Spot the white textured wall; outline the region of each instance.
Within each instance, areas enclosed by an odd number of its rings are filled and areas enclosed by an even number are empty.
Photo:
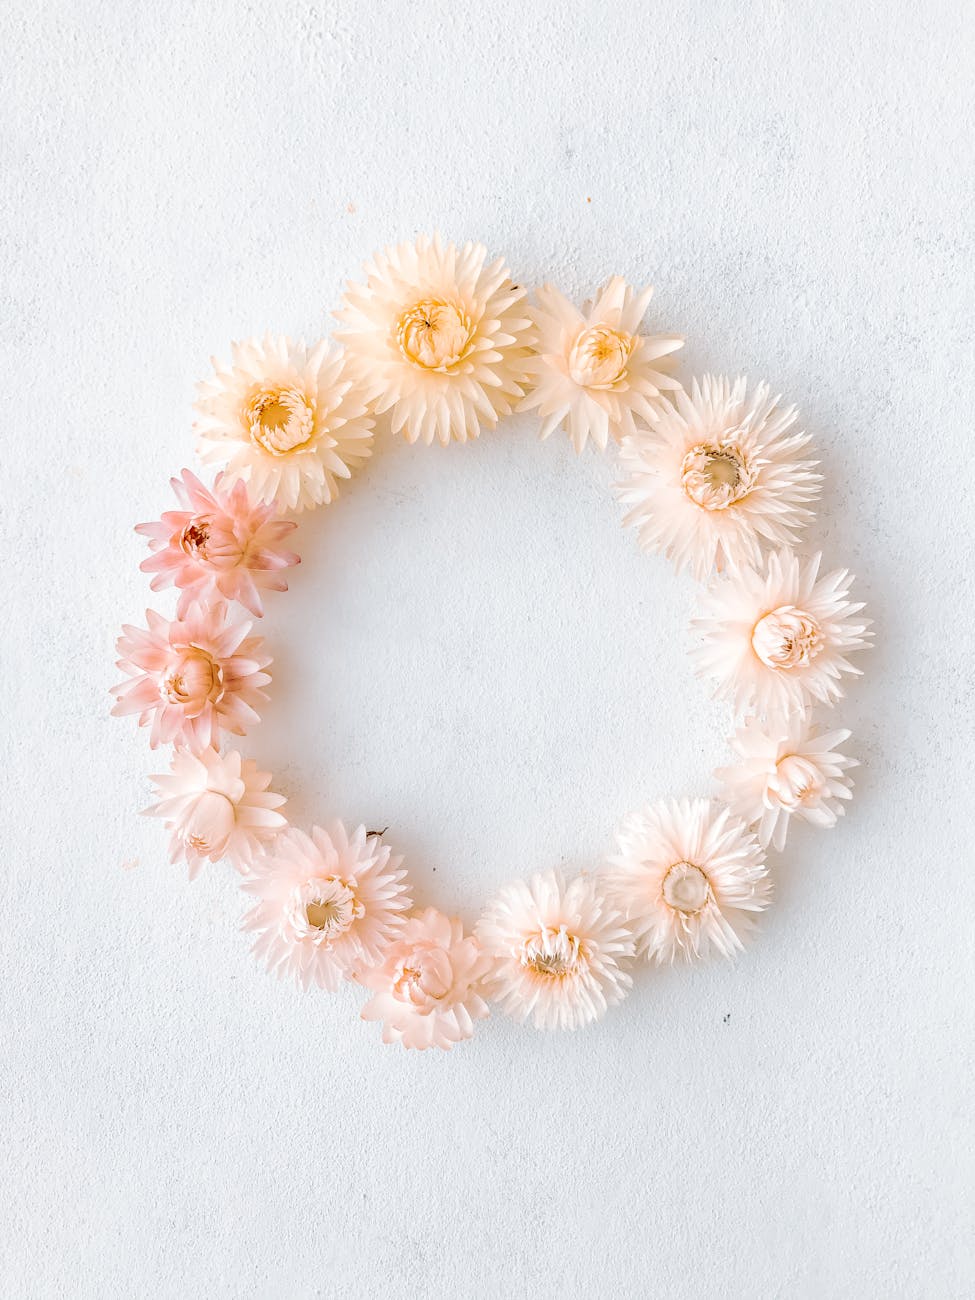
[[[613,5],[384,3],[15,4],[3,7],[2,204],[3,887],[0,891],[0,1290],[7,1296],[639,1297],[960,1297],[972,1294],[973,732],[972,8],[963,3]],[[464,1049],[436,1058],[386,1050],[356,1017],[357,993],[303,996],[260,973],[235,928],[242,904],[231,874],[209,872],[192,888],[165,861],[162,828],[137,818],[158,762],[129,721],[108,718],[114,633],[148,603],[133,524],[168,506],[167,476],[192,460],[191,385],[230,338],[269,328],[315,337],[346,276],[378,245],[434,228],[508,254],[517,277],[583,295],[612,271],[657,284],[655,322],[688,336],[685,365],[763,375],[799,405],[821,451],[828,486],[813,541],[854,569],[880,629],[865,681],[838,712],[864,761],[850,818],[833,834],[796,833],[761,940],[738,966],[645,973],[631,999],[590,1033],[545,1038],[495,1018]],[[277,666],[271,717],[247,742],[277,773],[297,817],[389,823],[426,899],[473,917],[490,889],[513,873],[598,862],[622,813],[648,796],[706,790],[728,727],[686,662],[692,591],[620,530],[609,461],[536,440],[524,417],[471,447],[427,450],[386,443],[340,504],[301,523],[302,569],[266,621]]]

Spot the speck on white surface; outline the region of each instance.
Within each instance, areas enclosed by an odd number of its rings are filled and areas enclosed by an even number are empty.
[[[0,15],[4,88],[0,106],[0,354],[3,371],[3,886],[0,892],[0,1292],[9,1297],[414,1297],[959,1298],[973,1294],[973,660],[973,34],[966,3],[550,4],[34,3],[12,0]],[[435,228],[506,254],[518,278],[584,296],[611,272],[657,284],[652,321],[687,335],[684,375],[708,368],[765,377],[800,407],[828,477],[822,515],[809,540],[855,570],[880,636],[839,715],[863,762],[849,818],[831,835],[800,832],[778,867],[778,899],[759,940],[739,965],[645,973],[629,1001],[589,1033],[546,1038],[494,1017],[464,1050],[430,1058],[385,1049],[356,1015],[356,993],[303,997],[259,972],[236,929],[241,903],[232,877],[212,871],[191,888],[166,862],[161,828],[136,817],[158,763],[130,723],[107,717],[115,631],[149,602],[134,525],[168,506],[167,477],[192,460],[191,386],[231,338],[269,329],[316,337],[344,281],[376,246]],[[729,722],[692,678],[686,655],[692,591],[620,530],[611,462],[536,438],[523,417],[473,446],[426,450],[387,442],[341,502],[300,524],[301,571],[266,619],[277,670],[271,715],[247,743],[278,774],[296,817],[389,823],[424,896],[471,918],[496,883],[539,867],[597,863],[622,812],[650,796],[705,791]]]

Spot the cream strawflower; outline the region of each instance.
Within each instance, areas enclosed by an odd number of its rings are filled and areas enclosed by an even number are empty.
[[[369,836],[362,825],[350,836],[340,822],[334,822],[327,831],[315,827],[310,836],[291,827],[280,834],[266,853],[256,858],[242,887],[259,899],[243,921],[243,928],[257,933],[253,951],[279,976],[292,976],[304,989],[315,983],[332,992],[362,964],[380,961],[384,947],[402,928],[404,915],[412,903],[401,862],[376,835]]]
[[[693,624],[703,635],[703,643],[691,652],[699,674],[717,682],[717,694],[734,699],[739,710],[753,707],[760,713],[803,711],[811,698],[830,705],[843,694],[839,679],[843,673],[860,674],[846,656],[869,645],[870,620],[858,617],[864,605],[847,600],[853,576],[846,570],[837,570],[819,579],[820,554],[804,562],[786,549],[771,554],[762,568],[743,567],[732,580],[721,580],[702,596],[701,611]]]
[[[636,937],[637,952],[658,963],[705,958],[712,950],[729,958],[743,947],[743,939],[753,927],[752,915],[769,906],[771,889],[761,847],[754,835],[725,808],[717,812],[707,799],[661,801],[627,817],[617,837],[619,850],[605,873],[606,887]]]
[[[269,841],[287,824],[285,817],[275,810],[286,802],[285,797],[269,791],[271,774],[259,771],[252,760],[243,760],[235,749],[221,755],[210,746],[197,753],[180,748],[174,752],[169,773],[152,776],[161,801],[144,810],[144,814],[164,818],[171,835],[171,862],[186,860],[193,880],[206,860],[213,862],[225,857],[236,869],[243,871],[263,845]]]
[[[558,871],[535,874],[529,883],[518,879],[503,888],[486,910],[476,928],[476,935],[495,964],[490,993],[508,1014],[542,1029],[575,1029],[601,1017],[609,1007],[621,1001],[633,981],[619,964],[633,954],[633,942],[616,907],[607,900],[596,878],[578,876],[567,885]]]
[[[797,417],[794,407],[782,408],[763,383],[747,396],[745,379],[706,376],[693,382],[690,392],[676,392],[672,405],[660,403],[654,428],[625,439],[620,457],[625,476],[619,486],[620,500],[629,508],[624,521],[636,527],[642,549],[665,553],[679,571],[687,567],[696,580],[704,580],[712,569],[761,564],[763,541],[777,547],[796,542],[798,531],[814,516],[808,505],[820,492],[821,478],[814,461],[802,458],[810,440],[803,431],[791,431]]]
[[[852,799],[852,781],[845,773],[858,763],[835,750],[852,734],[845,729],[823,733],[797,713],[788,718],[775,717],[764,723],[751,717],[736,733],[730,742],[737,764],[717,769],[714,776],[724,784],[724,797],[735,813],[750,825],[756,825],[760,843],[782,850],[785,846],[789,822],[794,815],[820,827],[832,827],[844,812],[842,801]]]
[[[546,439],[558,426],[566,429],[578,454],[590,438],[604,451],[610,438],[618,441],[636,432],[635,416],[646,423],[655,419],[653,400],[664,391],[679,390],[680,384],[667,373],[672,363],[671,355],[684,344],[681,337],[641,334],[639,330],[653,291],[650,287],[637,294],[620,276],[612,277],[593,302],[579,309],[550,284],[539,289],[531,315],[536,334],[535,354],[527,361],[532,387],[518,409],[537,410],[542,418],[541,437]]]
[[[420,1050],[433,1047],[449,1050],[453,1044],[472,1037],[474,1020],[489,1016],[489,1009],[477,989],[492,964],[473,936],[465,937],[462,923],[432,908],[407,918],[402,930],[385,949],[379,964],[358,969],[357,979],[375,994],[360,1012],[364,1020],[384,1022],[382,1041]]]
[[[341,307],[335,314],[345,327],[335,333],[346,348],[349,367],[377,413],[390,412],[391,428],[411,442],[463,442],[496,425],[523,394],[524,364],[530,337],[524,289],[514,285],[502,258],[486,266],[486,250],[481,244],[442,245],[438,236],[387,248],[366,265],[366,284],[348,283]]]
[[[298,511],[329,503],[338,493],[337,478],[345,479],[371,455],[373,423],[361,394],[354,388],[340,352],[323,339],[309,349],[304,343],[272,335],[232,345],[232,360],[229,369],[214,359],[214,376],[198,385],[197,414],[198,453],[204,462],[225,465],[228,485],[242,479],[255,500],[274,503],[280,510]]]

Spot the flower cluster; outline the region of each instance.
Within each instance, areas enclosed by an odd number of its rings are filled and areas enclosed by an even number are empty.
[[[845,568],[821,574],[821,559],[798,551],[823,482],[796,413],[762,384],[708,374],[684,387],[672,371],[682,338],[644,325],[652,293],[614,275],[580,308],[549,284],[530,296],[482,246],[423,237],[377,253],[342,296],[335,340],[306,343],[272,335],[237,343],[198,388],[195,427],[199,457],[218,471],[209,487],[187,469],[171,481],[178,507],[136,527],[150,549],[141,566],[154,592],[176,588],[173,618],[148,609],[145,626],[122,628],[113,714],[136,714],[152,748],[171,746],[169,769],[153,777],[156,801],[144,810],[167,826],[171,859],[195,877],[205,864],[224,860],[239,872],[251,905],[242,923],[269,972],[332,992],[349,981],[369,991],[361,1018],[382,1023],[382,1040],[412,1049],[448,1048],[470,1037],[493,1001],[504,1013],[543,1030],[576,1029],[599,1019],[628,993],[634,961],[658,964],[737,955],[772,898],[767,849],[783,851],[793,819],[831,828],[852,796],[846,729],[824,727],[814,710],[835,705],[872,634]],[[606,864],[570,878],[552,869],[502,887],[469,933],[458,918],[414,905],[414,888],[383,834],[334,822],[306,833],[288,823],[270,775],[225,742],[257,724],[272,661],[251,626],[300,557],[285,546],[298,525],[286,516],[327,504],[371,456],[377,422],[412,443],[467,442],[514,411],[536,412],[542,439],[561,428],[574,448],[619,446],[619,500],[643,550],[660,553],[704,586],[696,619],[695,666],[740,715],[729,765],[716,769],[720,798],[660,799],[625,818]]]

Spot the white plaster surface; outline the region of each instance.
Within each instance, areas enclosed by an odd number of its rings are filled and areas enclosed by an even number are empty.
[[[15,0],[0,12],[2,463],[3,856],[0,898],[0,1291],[4,1296],[369,1297],[961,1298],[975,1292],[973,1249],[973,604],[973,12],[967,3],[552,4],[31,3]],[[880,632],[864,678],[837,712],[864,763],[849,818],[831,835],[800,831],[776,869],[779,895],[759,940],[739,964],[643,973],[630,1000],[590,1032],[548,1038],[495,1017],[461,1051],[423,1057],[380,1047],[377,1028],[357,1021],[358,993],[302,996],[260,972],[236,928],[242,902],[231,873],[214,869],[192,887],[166,862],[162,827],[137,817],[159,764],[130,720],[108,718],[114,635],[149,603],[134,524],[169,506],[167,476],[192,461],[191,386],[231,338],[269,329],[316,337],[343,283],[375,247],[436,227],[504,253],[525,283],[552,280],[581,298],[611,272],[657,284],[653,323],[687,335],[684,375],[708,367],[765,376],[803,410],[828,476],[822,514],[809,540],[855,570]],[[513,874],[598,863],[623,812],[650,796],[707,791],[729,722],[689,671],[690,588],[620,529],[610,461],[537,439],[526,416],[470,447],[412,448],[387,441],[339,504],[301,522],[302,567],[265,622],[277,666],[270,717],[246,742],[277,774],[299,823],[334,815],[385,826],[409,860],[420,896],[473,918],[490,889]]]

